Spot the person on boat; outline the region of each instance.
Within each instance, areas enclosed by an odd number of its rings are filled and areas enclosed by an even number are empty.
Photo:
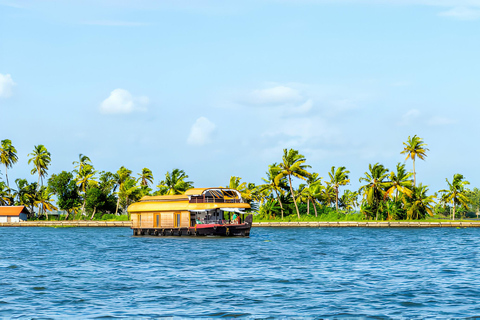
[[[240,224],[240,216],[238,215],[236,214],[238,213],[234,213],[232,217],[232,224]]]

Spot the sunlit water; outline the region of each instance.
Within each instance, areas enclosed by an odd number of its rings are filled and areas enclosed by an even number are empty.
[[[443,318],[480,316],[480,229],[432,228],[428,229],[316,228],[253,228],[250,238],[203,238],[183,237],[149,238],[133,237],[129,228],[0,228],[0,318],[149,318],[172,317],[214,318],[219,317],[268,318],[339,318],[343,317],[392,318]]]

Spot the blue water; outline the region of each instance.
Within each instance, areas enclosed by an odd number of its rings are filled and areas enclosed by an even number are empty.
[[[182,237],[148,238],[133,237],[129,228],[0,228],[0,318],[179,318],[189,317],[196,318],[343,318],[451,318],[480,316],[480,228],[459,229],[443,228],[421,229],[318,228],[254,228],[250,238],[196,238]]]

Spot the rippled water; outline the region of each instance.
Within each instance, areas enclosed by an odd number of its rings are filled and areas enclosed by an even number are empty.
[[[195,238],[183,237],[149,238],[133,237],[129,228],[0,228],[0,318],[115,318],[205,317],[283,318],[298,317],[315,318],[368,317],[384,318],[467,317],[480,316],[480,266],[479,262],[480,229],[432,228],[428,229],[310,228],[254,228],[250,238]]]

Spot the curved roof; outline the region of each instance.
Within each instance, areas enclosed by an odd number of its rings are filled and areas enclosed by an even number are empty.
[[[138,202],[131,204],[128,208],[128,212],[133,213],[150,212],[173,211],[189,211],[210,210],[224,208],[230,208],[249,209],[250,205],[247,203],[224,203],[220,202],[210,203],[190,203],[187,201],[149,201],[145,202]]]

